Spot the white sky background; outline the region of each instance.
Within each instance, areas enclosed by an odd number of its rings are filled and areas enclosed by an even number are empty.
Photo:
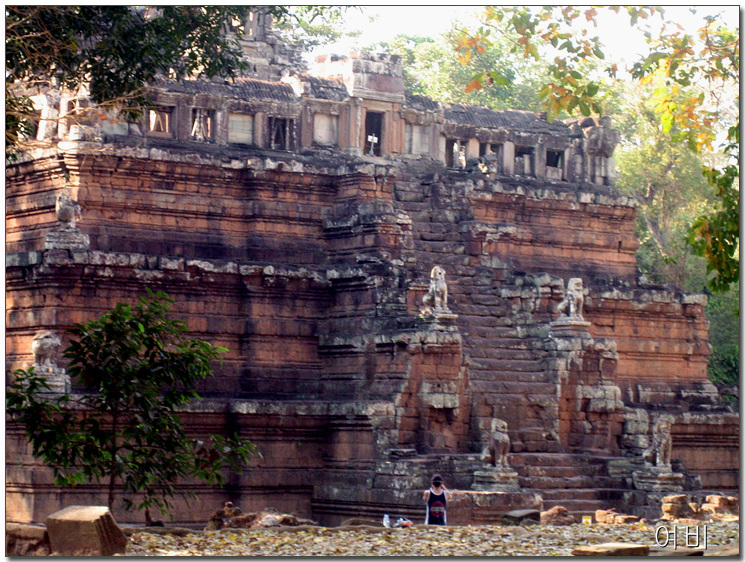
[[[348,29],[364,30],[360,38],[319,48],[314,54],[329,53],[344,54],[353,49],[380,41],[389,40],[400,34],[434,37],[449,29],[454,19],[462,22],[477,21],[473,15],[483,10],[483,6],[475,5],[458,6],[454,5],[418,5],[390,6],[376,5],[348,9],[344,18],[349,20]],[[605,46],[606,60],[619,63],[632,61],[646,50],[641,30],[629,27],[629,16],[622,11],[616,14],[609,10],[598,9],[598,27],[595,31]],[[664,7],[666,18],[683,25],[687,32],[693,34],[703,23],[703,15],[721,13],[725,15],[723,21],[730,27],[739,28],[739,6],[681,5]],[[699,11],[695,17],[689,13],[691,6]],[[369,17],[377,15],[375,22],[370,22]],[[653,21],[661,21],[656,16]]]

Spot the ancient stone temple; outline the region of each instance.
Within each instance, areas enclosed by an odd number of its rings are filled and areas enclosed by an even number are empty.
[[[106,115],[66,120],[66,113],[89,102],[61,90],[35,97],[42,116],[35,148],[6,168],[6,373],[35,363],[45,368],[60,392],[71,387],[57,353],[36,353],[42,341],[66,347],[71,325],[95,318],[121,301],[133,302],[149,288],[166,291],[176,302],[174,314],[186,321],[192,336],[230,349],[184,417],[193,436],[238,429],[263,455],[221,490],[184,481],[198,496],[189,508],[178,502],[173,516],[179,524],[200,525],[227,500],[247,510],[270,506],[333,525],[349,517],[405,516],[420,524],[425,513],[421,495],[434,471],[444,475],[447,487],[464,491],[449,508],[452,524],[496,522],[509,509],[566,506],[575,516],[609,506],[641,514],[671,490],[739,491],[738,412],[724,403],[706,375],[708,348],[704,296],[647,283],[636,268],[635,203],[615,191],[613,153],[619,137],[605,118],[550,123],[539,114],[440,103],[405,91],[399,57],[364,53],[320,58],[310,68],[261,21],[243,42],[252,72],[231,82],[195,80],[153,84],[155,107],[138,123]],[[49,470],[28,454],[19,426],[7,425],[6,505],[9,521],[38,521],[69,504],[100,504],[104,493],[94,484],[59,490]]]

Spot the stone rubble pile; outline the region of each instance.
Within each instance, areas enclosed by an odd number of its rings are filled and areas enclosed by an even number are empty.
[[[691,520],[694,524],[700,521],[734,521],[739,520],[739,498],[719,495],[707,495],[701,503],[699,498],[691,497],[685,494],[665,496],[662,500],[662,515],[661,520],[668,521],[682,521]]]
[[[239,507],[234,507],[232,502],[226,502],[224,508],[216,510],[210,517],[205,530],[210,531],[233,528],[246,529],[309,525],[318,526],[317,522],[307,519],[299,518],[294,515],[278,513],[276,509],[270,507],[258,512],[243,513]]]
[[[595,515],[595,521],[600,524],[614,525],[631,524],[640,522],[640,518],[636,516],[617,513],[614,509],[610,509],[606,510],[596,510]]]

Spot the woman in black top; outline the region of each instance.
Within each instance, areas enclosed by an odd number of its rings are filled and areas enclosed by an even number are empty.
[[[446,489],[442,482],[442,478],[439,474],[435,474],[432,479],[432,487],[424,492],[423,498],[426,503],[426,511],[425,524],[434,525],[447,525],[447,517],[446,513],[448,497],[452,497],[452,493]]]

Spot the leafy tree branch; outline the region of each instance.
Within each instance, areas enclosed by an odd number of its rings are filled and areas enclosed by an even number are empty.
[[[276,6],[117,6],[111,5],[47,6],[7,5],[6,10],[6,158],[14,158],[39,119],[30,103],[28,86],[32,84],[58,88],[72,92],[84,91],[95,106],[115,100],[123,118],[135,120],[141,116],[143,108],[148,107],[147,86],[160,76],[176,79],[201,76],[233,78],[248,67],[243,59],[239,39],[245,32],[245,23],[251,11],[271,16],[281,23],[291,21],[300,27],[310,21],[332,17],[342,8],[315,6],[304,7]]]
[[[698,253],[707,259],[711,275],[709,285],[714,292],[727,290],[739,277],[739,222],[733,219],[739,216],[739,135],[731,132],[739,129],[738,95],[739,77],[739,33],[723,24],[717,17],[707,16],[696,34],[686,33],[682,26],[666,19],[664,10],[657,7],[605,7],[619,15],[624,10],[630,26],[642,29],[649,50],[626,71],[641,86],[659,84],[654,91],[654,109],[663,133],[695,152],[716,150],[717,131],[723,127],[730,127],[727,144],[718,150],[733,161],[722,168],[715,166],[706,167],[701,171],[717,192],[719,209],[715,214],[701,216],[692,224],[687,238]],[[614,80],[620,73],[617,64],[610,64],[600,73],[586,70],[585,64],[594,60],[596,66],[604,66],[605,56],[600,38],[593,33],[601,7],[546,6],[539,8],[511,7],[486,7],[482,15],[483,26],[475,33],[464,31],[458,36],[454,47],[464,65],[475,56],[484,53],[497,37],[517,37],[511,41],[510,51],[529,59],[550,58],[549,79],[541,87],[539,94],[550,121],[562,114],[579,113],[586,116],[608,112],[603,103],[608,91],[603,75]],[[510,79],[497,69],[487,67],[474,74],[466,89],[472,91]],[[653,19],[658,22],[657,32],[642,23]]]
[[[74,337],[64,352],[71,378],[85,390],[79,395],[52,395],[43,376],[31,369],[16,371],[7,395],[7,411],[23,428],[35,454],[53,469],[58,485],[71,486],[91,481],[107,484],[108,507],[113,507],[116,496],[121,493],[127,509],[144,509],[149,520],[151,507],[167,512],[175,495],[183,493],[177,484],[184,479],[194,478],[218,486],[224,483],[226,469],[239,470],[257,451],[251,443],[237,436],[211,436],[205,441],[190,438],[181,423],[180,410],[191,401],[201,399],[194,386],[212,373],[211,364],[226,350],[202,341],[185,338],[186,325],[167,316],[173,301],[164,294],[148,292],[148,298],[141,298],[136,306],[120,303],[99,319],[75,326],[71,331]]]

